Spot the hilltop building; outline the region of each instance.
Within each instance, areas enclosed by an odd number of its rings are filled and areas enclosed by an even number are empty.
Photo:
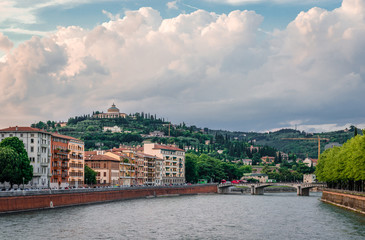
[[[128,115],[124,113],[120,113],[119,109],[118,109],[114,103],[113,103],[111,107],[107,110],[107,113],[99,113],[93,114],[93,118],[124,118]]]

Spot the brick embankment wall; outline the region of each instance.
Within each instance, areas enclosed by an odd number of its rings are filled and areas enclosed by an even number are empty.
[[[332,204],[341,207],[345,208],[365,214],[365,195],[361,195],[359,194],[357,195],[353,193],[351,194],[344,191],[333,190],[325,189],[323,192],[321,200],[324,202]]]
[[[22,211],[68,206],[113,201],[128,199],[142,198],[152,196],[175,195],[184,195],[204,193],[217,193],[217,185],[213,184],[206,185],[169,187],[159,187],[137,188],[124,189],[96,190],[91,189],[60,191],[54,191],[51,193],[37,193],[27,192],[22,195],[17,193],[12,196],[0,196],[0,213]]]

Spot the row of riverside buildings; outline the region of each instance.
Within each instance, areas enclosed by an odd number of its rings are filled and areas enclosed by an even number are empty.
[[[87,165],[97,173],[97,184],[103,186],[115,186],[122,185],[126,186],[137,185],[159,185],[180,184],[185,183],[185,151],[174,146],[146,143],[142,146],[136,147],[122,146],[110,150],[100,151],[84,151],[84,142],[78,139],[68,136],[55,133],[51,133],[40,129],[28,127],[15,127],[0,129],[0,141],[8,137],[17,137],[23,142],[33,169],[33,178],[26,186],[33,188],[51,188],[80,187],[84,185],[84,166]]]

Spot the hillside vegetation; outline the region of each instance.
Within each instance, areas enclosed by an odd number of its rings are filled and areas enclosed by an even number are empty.
[[[234,160],[245,158],[253,158],[254,153],[247,150],[250,145],[259,146],[267,146],[266,150],[260,153],[256,158],[266,155],[275,157],[275,152],[278,151],[289,153],[293,156],[303,158],[307,157],[318,158],[318,137],[330,140],[321,140],[321,152],[323,152],[326,144],[330,142],[335,142],[342,144],[354,136],[355,131],[358,131],[354,126],[347,130],[314,134],[299,131],[291,129],[284,129],[274,132],[263,133],[251,132],[233,132],[221,130],[214,130],[206,128],[199,128],[195,126],[188,126],[184,123],[174,125],[152,114],[138,113],[128,115],[126,118],[103,119],[93,118],[89,115],[73,117],[69,119],[66,126],[62,127],[54,121],[40,122],[31,126],[41,128],[51,131],[56,131],[60,133],[78,138],[84,141],[86,150],[97,149],[109,149],[115,147],[119,147],[120,144],[133,145],[139,145],[145,140],[167,144],[175,144],[181,148],[188,148],[195,152],[205,153],[220,159]],[[122,132],[118,133],[113,133],[109,131],[104,132],[102,128],[117,126],[121,128]],[[148,135],[154,131],[159,131],[163,133],[164,137],[156,137]],[[285,138],[305,138],[305,140],[290,140]],[[314,141],[309,139],[314,137]],[[221,150],[219,154],[217,150]]]

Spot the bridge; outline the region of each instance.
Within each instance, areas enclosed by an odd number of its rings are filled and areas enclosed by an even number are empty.
[[[316,187],[320,187],[324,188],[328,186],[327,185],[323,183],[250,183],[230,184],[225,183],[223,184],[218,184],[217,188],[219,194],[220,193],[224,194],[226,193],[230,193],[232,188],[238,187],[241,186],[249,187],[251,190],[251,194],[254,195],[263,195],[264,193],[264,189],[265,187],[274,186],[287,186],[292,187],[297,189],[297,195],[302,196],[309,196],[309,190],[312,188]]]

